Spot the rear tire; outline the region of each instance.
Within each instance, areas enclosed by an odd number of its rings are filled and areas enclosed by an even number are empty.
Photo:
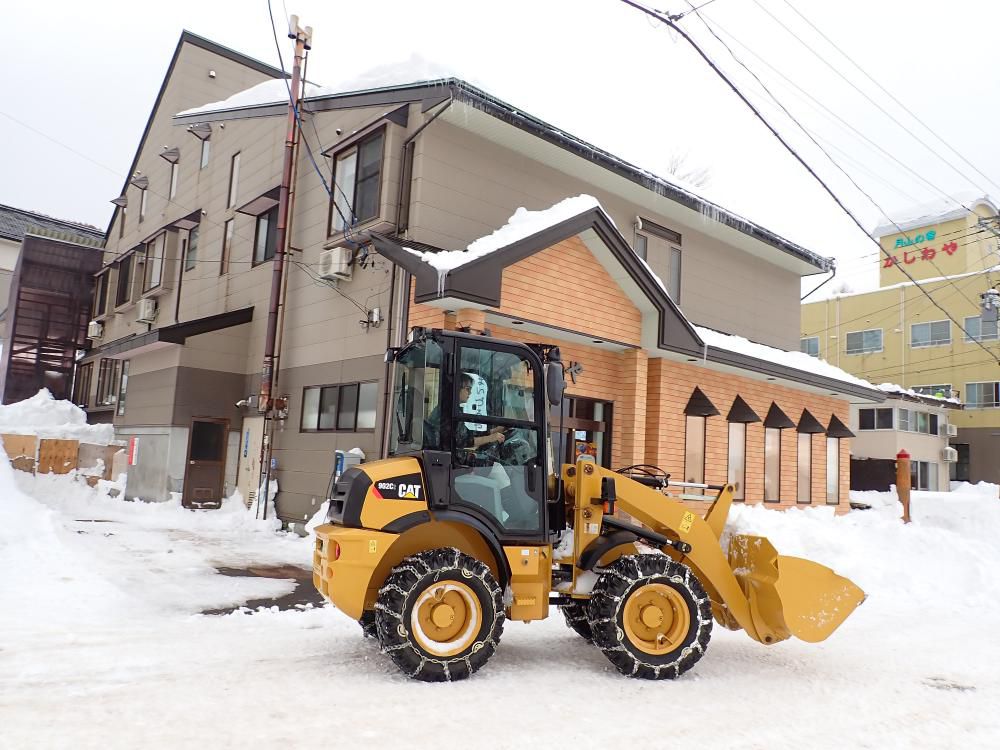
[[[622,674],[645,679],[674,679],[692,667],[703,655],[710,639],[713,622],[710,598],[690,568],[664,555],[625,555],[612,564],[599,579],[593,591],[589,607],[590,623],[595,643]]]
[[[589,643],[593,643],[593,635],[589,619],[587,601],[575,601],[569,604],[559,606],[559,608],[563,615],[567,626]]]
[[[377,638],[377,627],[375,619],[375,614],[374,610],[365,610],[362,615],[359,621],[363,634],[365,638]]]
[[[465,679],[484,665],[496,650],[503,628],[505,617],[500,586],[484,563],[453,548],[440,548],[411,555],[393,569],[379,592],[375,610],[377,634],[382,651],[388,654],[399,669],[412,678],[433,682]]]

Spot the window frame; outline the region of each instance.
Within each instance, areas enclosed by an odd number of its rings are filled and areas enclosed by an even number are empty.
[[[937,346],[947,346],[952,344],[951,320],[936,320],[934,321],[926,321],[918,323],[914,323],[910,325],[910,348],[929,348]],[[933,326],[936,324],[946,324],[948,331],[947,340],[938,340],[933,338]],[[914,343],[914,330],[923,326],[928,326],[928,343]]]
[[[910,386],[910,389],[921,395],[934,396],[937,391],[945,392],[948,398],[952,392],[952,383],[939,384],[917,385]]]
[[[994,330],[992,335],[982,335],[982,328],[983,324],[981,315],[975,316],[968,316],[963,319],[963,328],[970,334],[963,333],[963,342],[970,343],[986,341],[995,341],[1000,339],[1000,322],[996,321],[991,322]],[[979,335],[971,335],[971,327],[978,327]],[[970,321],[975,321],[979,326],[970,325]]]
[[[229,271],[234,233],[234,218],[230,218],[225,221],[223,227],[223,236],[220,263],[219,276],[227,274]]]
[[[965,397],[964,401],[966,408],[997,408],[1000,404],[1000,381],[977,381],[975,382],[967,382],[965,385]],[[993,394],[994,398],[992,403],[986,403],[978,402],[974,403],[970,401],[972,386],[988,386],[992,385]]]
[[[119,229],[118,238],[121,239],[123,238],[125,231],[125,223],[127,215],[127,207],[122,205],[119,209]]]
[[[153,292],[162,288],[166,274],[167,256],[167,234],[165,230],[160,232],[144,243],[143,253],[145,260],[144,262],[142,292],[143,295]],[[162,237],[162,253],[159,259],[159,278],[156,284],[150,285],[151,270],[155,264],[151,262],[150,253],[155,247],[156,243]],[[155,254],[152,259],[153,261],[157,260]]]
[[[89,407],[91,386],[93,383],[93,361],[80,364],[77,368],[74,384],[73,395],[74,403],[78,406],[85,409]]]
[[[273,260],[277,253],[277,216],[278,206],[274,206],[268,210],[255,216],[255,227],[253,249],[251,261],[251,267],[255,267]],[[258,260],[258,248],[260,240],[260,233],[262,220],[266,221],[264,247],[264,257]],[[267,256],[268,241],[273,238],[273,246],[271,255]],[[274,228],[273,233],[271,230],[272,224]]]
[[[774,427],[764,427],[764,444],[763,449],[764,459],[763,473],[764,479],[763,502],[768,503],[780,503],[781,499],[782,449],[782,428]],[[769,461],[768,445],[769,439],[776,436],[777,441],[776,448],[776,457]],[[775,473],[770,483],[768,481],[769,470]],[[773,496],[768,497],[768,488],[770,484],[772,490]]]
[[[733,486],[733,501],[745,501],[746,495],[745,490],[746,476],[747,442],[747,422],[728,422],[727,437],[727,483]],[[734,447],[738,447],[734,442],[734,431],[739,444],[738,458],[734,463]]]
[[[198,252],[200,233],[200,223],[191,228],[188,232],[187,240],[184,253],[183,269],[185,272],[190,271],[197,267],[198,261]]]
[[[705,484],[707,441],[707,416],[685,415],[684,482],[699,484]],[[700,446],[691,446],[692,426],[700,423]],[[697,463],[700,455],[700,465],[690,466],[688,461]],[[697,469],[696,476],[692,476],[691,468]],[[700,452],[691,450],[700,447]]]
[[[852,356],[884,352],[884,328],[873,328],[847,332],[845,335],[845,355]],[[866,349],[864,341],[866,333],[872,333],[876,331],[879,333],[879,344],[877,349]],[[850,350],[849,340],[851,336],[857,334],[861,335],[861,349],[856,351]]]
[[[100,358],[98,365],[97,385],[95,395],[95,403],[90,407],[94,409],[103,409],[116,410],[122,361],[111,358]]]
[[[302,392],[299,429],[299,433],[374,433],[377,428],[379,420],[378,409],[378,380],[359,380],[340,383],[332,383],[304,386]],[[357,427],[362,399],[362,386],[373,385],[374,421],[372,427]],[[357,395],[354,407],[353,427],[341,427],[341,390],[347,388],[355,388]],[[328,390],[334,390],[336,407],[334,414],[332,428],[323,428],[319,427],[324,399],[324,393]],[[306,412],[305,405],[308,391],[319,391],[315,427],[309,427],[305,425]]]
[[[812,452],[813,434],[806,432],[797,432],[796,474],[796,502],[803,505],[812,503]],[[803,451],[803,445],[807,450]]]
[[[125,308],[134,303],[135,272],[142,265],[135,262],[136,252],[129,252],[116,261],[117,270],[115,286],[115,304],[113,309],[117,311]],[[122,300],[122,294],[123,278],[124,283],[127,288],[127,294],[126,299]],[[122,268],[128,268],[128,275],[123,277]]]
[[[139,216],[138,220],[140,224],[143,222],[146,216],[146,212],[148,207],[147,196],[148,189],[144,188],[140,188],[140,195]]]
[[[647,260],[648,254],[648,237],[644,234],[636,230],[634,244],[634,251],[638,257],[645,261]]]
[[[827,436],[826,443],[826,505],[840,505],[840,438]],[[831,476],[835,480],[831,485]],[[831,473],[831,466],[835,468]]]
[[[858,430],[867,432],[882,431],[893,431],[896,427],[896,408],[892,407],[867,407],[858,409]],[[863,426],[862,419],[862,414],[871,413],[872,427],[867,427]],[[890,422],[889,426],[880,426],[880,418],[883,417],[885,412],[889,412]]]
[[[328,205],[327,238],[343,236],[356,227],[379,218],[381,214],[382,187],[386,173],[385,161],[388,127],[384,123],[378,127],[359,136],[331,154],[333,180],[336,184],[338,167],[340,160],[354,152],[354,174],[349,208],[353,222],[350,226],[336,227],[336,221],[340,216],[336,209],[337,197],[344,197],[346,191],[341,193],[337,185],[333,185],[333,192]],[[381,138],[381,149],[378,162],[379,166],[377,175],[374,179],[377,187],[374,200],[375,212],[372,216],[362,218],[356,215],[355,208],[358,202],[359,168],[358,160],[362,147],[377,138]]]
[[[805,353],[809,356],[819,358],[820,354],[819,339],[819,335],[816,336],[800,337],[800,352]],[[815,351],[817,352],[813,353],[802,347],[805,342],[815,342]]]
[[[209,163],[211,147],[209,139],[203,139],[201,142],[201,147],[199,165],[199,170],[205,169]]]
[[[172,200],[176,197],[179,178],[179,166],[178,162],[171,162],[170,165],[169,182],[168,199]]]
[[[96,274],[95,283],[93,315],[93,320],[102,320],[109,314],[110,274],[110,266],[103,269]]]
[[[235,152],[231,158],[226,208],[233,208],[236,204],[238,196],[238,186],[240,166],[240,158],[241,152]]]

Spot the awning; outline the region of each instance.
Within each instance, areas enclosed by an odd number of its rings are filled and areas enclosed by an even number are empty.
[[[854,433],[848,429],[836,415],[832,415],[826,433],[828,437],[835,438],[851,438],[855,437]]]
[[[746,402],[741,397],[737,395],[727,416],[727,421],[733,423],[744,423],[742,424],[761,422],[760,418]]]
[[[202,210],[198,209],[185,216],[178,219],[165,227],[165,228],[170,229],[189,230],[199,225],[202,214]]]
[[[820,434],[826,431],[824,428],[807,409],[803,409],[796,432],[810,434]]]
[[[280,186],[277,186],[240,207],[235,212],[253,216],[260,216],[279,204]]]
[[[786,429],[795,427],[795,423],[779,408],[775,402],[772,403],[764,422],[764,427],[769,428]]]
[[[127,353],[137,354],[138,349],[150,350],[161,348],[166,345],[183,345],[188,337],[216,331],[251,322],[253,317],[254,307],[249,307],[171,325],[121,339],[90,350],[87,357],[98,356],[108,358],[117,358]]]

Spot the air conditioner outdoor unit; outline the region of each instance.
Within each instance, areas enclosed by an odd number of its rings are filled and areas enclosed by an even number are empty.
[[[104,327],[102,323],[98,321],[89,321],[87,329],[87,338],[94,339],[98,339],[103,337]]]
[[[952,463],[957,462],[958,458],[958,453],[956,449],[949,447],[947,447],[942,450],[942,460],[947,463]]]
[[[353,252],[349,247],[340,246],[323,251],[320,255],[317,267],[319,277],[326,280],[346,280],[352,277],[352,266]]]
[[[139,300],[137,307],[136,321],[142,323],[151,323],[155,320],[157,312],[157,304],[155,299],[149,298]]]
[[[945,424],[946,432],[947,437],[958,437],[958,429],[957,425],[950,423]]]

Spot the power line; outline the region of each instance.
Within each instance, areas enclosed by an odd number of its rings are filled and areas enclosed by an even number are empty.
[[[785,4],[856,68],[861,73],[884,93],[899,107],[914,119],[955,155],[959,157],[965,164],[995,187],[999,186],[994,182],[929,126],[924,122],[901,101],[876,80],[861,66],[823,32],[788,0],[782,0]]]
[[[965,174],[911,130],[891,113],[850,80],[832,64],[805,42],[792,30],[757,0],[750,0],[760,9],[794,38],[814,56],[886,116],[931,153],[937,157],[960,176],[984,194],[989,193],[979,186],[969,176]]]
[[[879,241],[870,235],[858,219],[825,182],[776,130],[742,92],[701,49],[688,34],[673,22],[631,0],[621,0],[625,3],[656,17],[677,31],[730,87],[789,152],[814,178],[863,233],[871,239],[888,258],[892,258],[891,254],[882,247]],[[701,16],[696,13],[715,38],[728,50],[733,57],[762,87],[786,114],[820,150],[874,206],[884,213],[884,209],[867,193],[854,180],[816,141],[811,134],[777,99],[755,73],[746,66],[721,39]],[[932,302],[938,308],[964,332],[969,335],[965,328],[946,311],[902,266],[896,265],[900,271],[922,291]],[[984,347],[981,347],[988,353],[1000,364],[1000,358]],[[891,222],[900,232],[908,237],[898,224]]]

